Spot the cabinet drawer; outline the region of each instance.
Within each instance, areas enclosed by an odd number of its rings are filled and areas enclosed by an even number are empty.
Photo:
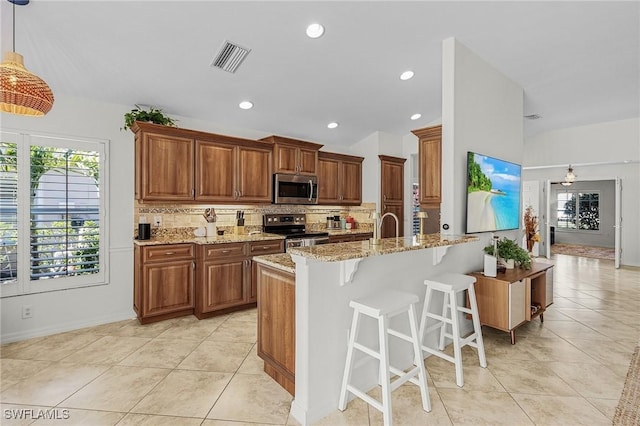
[[[284,240],[274,240],[272,241],[258,241],[250,243],[250,255],[254,256],[255,255],[271,254],[276,253],[280,253],[284,252]]]
[[[245,243],[229,243],[227,244],[221,244],[209,245],[205,246],[204,258],[210,260],[215,260],[227,258],[240,257],[245,256]]]
[[[193,244],[179,244],[177,245],[173,244],[171,245],[166,245],[150,246],[144,247],[143,254],[143,262],[148,262],[167,261],[183,259],[194,259],[194,249]]]

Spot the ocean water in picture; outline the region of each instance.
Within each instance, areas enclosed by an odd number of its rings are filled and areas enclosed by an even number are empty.
[[[491,204],[495,217],[496,225],[498,229],[510,229],[519,228],[520,224],[519,209],[520,211],[520,188],[518,183],[518,188],[501,189],[506,195],[496,195],[491,198]]]

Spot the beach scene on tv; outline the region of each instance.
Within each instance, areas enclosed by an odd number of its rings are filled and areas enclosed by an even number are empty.
[[[521,166],[516,164],[468,151],[467,225],[466,233],[472,233],[516,229],[520,227],[520,194]]]

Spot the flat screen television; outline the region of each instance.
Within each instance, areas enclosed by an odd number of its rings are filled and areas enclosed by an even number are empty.
[[[521,166],[517,164],[473,152],[467,152],[467,196],[466,233],[477,233],[516,229],[520,228]]]

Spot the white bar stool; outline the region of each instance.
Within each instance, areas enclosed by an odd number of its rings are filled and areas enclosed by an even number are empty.
[[[462,387],[464,383],[463,374],[461,349],[466,345],[476,347],[481,367],[486,368],[487,366],[474,286],[476,278],[468,275],[453,273],[447,273],[424,281],[427,287],[425,299],[420,325],[420,334],[422,350],[426,352],[437,356],[455,364],[457,386]],[[463,339],[460,335],[460,329],[457,311],[472,315],[473,332]],[[429,311],[429,305],[434,291],[439,291],[443,293],[443,301],[441,315]],[[439,344],[437,349],[429,347],[424,344],[425,335],[439,329]],[[458,305],[456,294],[467,290],[470,308]],[[445,345],[445,337],[452,339],[454,350],[454,357],[443,352]],[[435,319],[436,323],[427,327],[428,318]],[[451,324],[451,333],[447,333],[447,324]]]
[[[427,412],[431,411],[426,375],[426,371],[418,334],[416,314],[414,304],[420,300],[416,295],[397,291],[389,290],[363,298],[351,301],[349,306],[354,309],[339,403],[339,408],[342,412],[346,409],[348,392],[352,393],[383,413],[384,426],[392,425],[391,392],[407,381],[414,383],[420,387],[423,408]],[[354,348],[374,358],[379,360],[379,376],[382,389],[382,403],[351,384]],[[394,336],[412,344],[414,353],[414,361],[415,365],[406,372],[389,365],[389,348],[388,335]],[[356,341],[360,324],[360,317],[361,313],[378,320],[379,353],[361,344]],[[408,313],[410,329],[411,337],[389,328],[389,319],[403,313]],[[392,382],[390,372],[399,377]]]

